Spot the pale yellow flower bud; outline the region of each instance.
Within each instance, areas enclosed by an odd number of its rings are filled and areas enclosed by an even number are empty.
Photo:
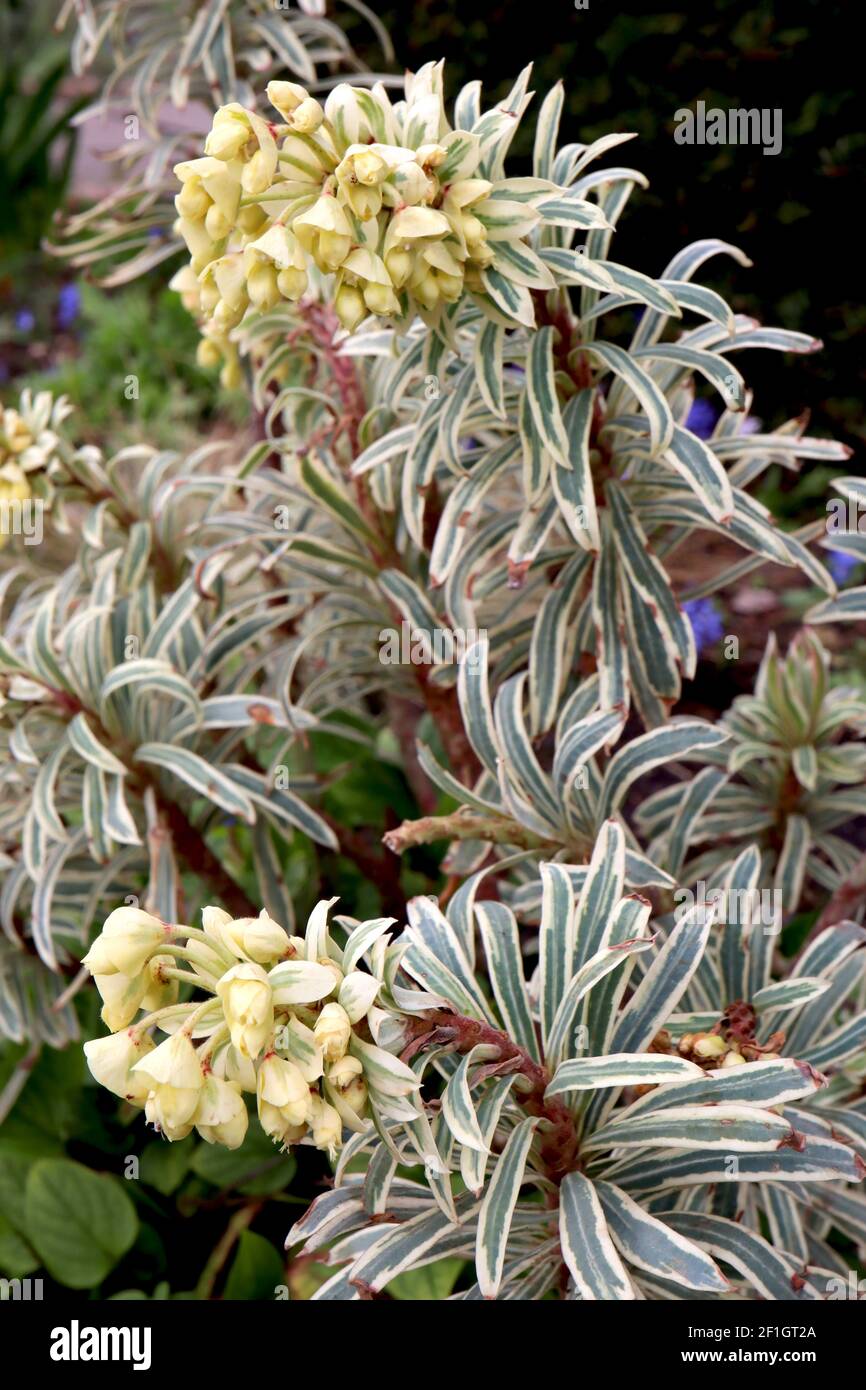
[[[306,1124],[311,1114],[311,1095],[309,1087],[298,1067],[293,1063],[272,1053],[265,1057],[258,1069],[257,1082],[258,1113],[262,1127],[269,1136],[278,1142],[289,1142],[286,1137],[287,1131]]]
[[[220,372],[219,380],[224,389],[229,390],[236,390],[241,386],[243,378],[239,362],[236,357],[232,357],[231,359],[227,360]]]
[[[419,165],[426,170],[439,168],[445,160],[447,152],[445,148],[438,144],[431,143],[420,146],[416,152],[415,157]]]
[[[380,316],[399,314],[400,310],[399,303],[394,292],[390,287],[379,284],[368,284],[365,288],[363,294],[364,300],[369,311]]]
[[[332,1162],[335,1158],[342,1139],[342,1122],[336,1109],[318,1096],[311,1096],[311,1116],[310,1121],[314,1143],[317,1148],[327,1151]]]
[[[253,196],[263,193],[269,188],[274,174],[274,162],[265,150],[257,150],[246,164],[241,177],[241,185],[245,192]]]
[[[491,265],[496,257],[493,248],[484,241],[482,242],[474,242],[468,245],[468,249],[471,260],[477,265],[483,269]]]
[[[205,933],[218,943],[222,943],[222,931],[224,927],[230,924],[233,920],[230,913],[216,906],[207,906],[202,909],[202,927]]]
[[[207,369],[219,366],[222,360],[221,354],[216,344],[212,339],[202,338],[198,344],[196,352],[196,361],[200,367]]]
[[[327,1071],[327,1078],[329,1083],[340,1091],[344,1091],[363,1074],[363,1066],[360,1060],[354,1057],[346,1055],[330,1065]]]
[[[360,290],[353,286],[344,285],[337,291],[334,307],[337,315],[344,328],[349,332],[353,332],[367,316],[368,310],[363,296]]]
[[[349,253],[352,243],[352,229],[344,210],[334,197],[322,194],[310,208],[295,219],[292,228],[301,246],[312,256],[320,270],[327,273],[337,270]]]
[[[247,125],[229,116],[221,120],[225,107],[216,113],[212,129],[205,140],[205,151],[206,155],[226,162],[236,158],[250,139],[250,131]]]
[[[185,242],[190,254],[192,268],[197,275],[211,262],[218,253],[218,246],[207,232],[204,221],[196,222],[181,217],[175,225],[175,229]]]
[[[407,249],[397,247],[388,252],[384,258],[385,264],[393,284],[398,289],[403,287],[409,279],[413,269],[413,258],[411,252]]]
[[[242,963],[228,971],[218,983],[217,990],[230,1031],[232,1043],[244,1057],[256,1058],[272,1040],[274,1029],[274,1013],[272,991],[265,971],[258,964]]]
[[[149,983],[146,973],[142,971],[136,976],[131,977],[116,972],[108,975],[96,974],[94,980],[103,1002],[103,1007],[100,1015],[104,1023],[113,1032],[126,1028],[133,1020],[141,1008]]]
[[[190,1132],[193,1116],[198,1105],[204,1080],[197,1052],[188,1036],[182,1031],[169,1037],[133,1067],[133,1072],[142,1074],[151,1081],[152,1087],[148,1095],[145,1110],[148,1121],[172,1140],[184,1138]]]
[[[181,267],[174,275],[169,282],[169,287],[180,295],[181,301],[189,313],[195,315],[203,308],[201,287],[192,269],[188,264]]]
[[[717,1035],[705,1034],[697,1037],[692,1049],[695,1055],[706,1059],[722,1057],[728,1051],[728,1046],[724,1039]]]
[[[305,102],[310,99],[307,90],[299,84],[287,81],[274,80],[268,83],[266,89],[267,98],[271,105],[287,119]]]
[[[437,281],[440,293],[443,299],[450,303],[456,302],[460,299],[464,286],[463,278],[446,274],[438,274]]]
[[[432,311],[436,306],[440,298],[439,288],[436,279],[432,273],[429,273],[412,285],[412,293],[425,309]]]
[[[208,234],[214,242],[218,242],[226,238],[232,230],[232,221],[217,204],[213,203],[208,210],[205,219],[205,227]]]
[[[263,910],[258,917],[230,919],[221,926],[222,939],[232,952],[242,958],[248,958],[260,964],[271,964],[283,958],[290,949],[289,937],[282,927]]]
[[[294,130],[304,134],[312,134],[320,127],[324,119],[324,111],[318,101],[311,97],[307,97],[294,111],[289,122]]]
[[[181,217],[196,221],[205,218],[212,204],[211,200],[198,179],[190,179],[183,186],[180,193],[175,197],[175,206]]]
[[[262,207],[255,205],[250,205],[239,209],[235,223],[237,230],[246,237],[255,237],[267,222],[267,215]]]
[[[158,955],[151,958],[143,973],[148,987],[140,1005],[146,1011],[151,1012],[176,1002],[179,990],[179,982],[175,979],[165,977],[164,970],[175,965],[175,959],[169,955]]]
[[[293,267],[280,271],[277,276],[277,284],[280,294],[285,298],[294,302],[300,299],[306,291],[308,283],[308,278],[306,270],[301,270]]]
[[[206,1076],[194,1118],[195,1128],[207,1143],[218,1143],[229,1149],[236,1149],[243,1143],[248,1127],[248,1115],[238,1083],[222,1079],[212,1073]]]
[[[179,1120],[176,1115],[187,1111],[187,1093],[180,1093],[168,1086],[161,1086],[149,1092],[144,1106],[146,1121],[171,1142],[178,1142],[188,1137],[193,1127],[191,1120]]]
[[[321,1048],[326,1062],[335,1062],[341,1059],[347,1052],[352,1032],[351,1023],[346,1012],[338,1002],[329,1002],[323,1007],[317,1019],[313,1029],[316,1042]]]
[[[361,1062],[353,1057],[346,1056],[331,1066],[327,1075],[327,1082],[336,1094],[333,1097],[338,1107],[347,1106],[353,1115],[342,1114],[343,1121],[352,1121],[352,1115],[360,1117],[365,1114],[367,1107],[368,1093]]]
[[[215,308],[211,322],[213,327],[218,334],[226,334],[240,322],[246,310],[247,304],[233,308],[225,300],[220,300]]]
[[[114,1094],[138,1106],[143,1106],[151,1086],[150,1080],[141,1073],[132,1072],[133,1066],[155,1048],[149,1035],[130,1030],[84,1043],[84,1051],[89,1069],[97,1082]]]
[[[252,268],[247,278],[247,288],[251,303],[254,308],[264,312],[275,306],[279,302],[280,294],[277,278],[277,273],[271,264],[260,264]]]
[[[721,1069],[725,1069],[745,1064],[745,1059],[742,1055],[735,1051],[730,1051],[724,1058]]]
[[[130,976],[139,975],[149,958],[162,945],[173,940],[176,935],[174,928],[166,925],[153,915],[135,907],[125,906],[114,910],[106,920],[100,935],[82,961],[93,974],[109,974],[117,972]]]
[[[223,302],[227,307],[227,311],[243,313],[248,303],[248,296],[246,284],[246,275],[243,256],[237,252],[220,257],[208,272],[213,277]]]

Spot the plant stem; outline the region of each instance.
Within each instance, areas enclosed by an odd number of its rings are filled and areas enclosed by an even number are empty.
[[[207,1301],[212,1297],[215,1284],[220,1272],[226,1263],[241,1233],[249,1227],[263,1205],[261,1201],[255,1201],[243,1207],[232,1216],[223,1235],[215,1246],[204,1267],[196,1288],[196,1300]]]
[[[188,869],[209,882],[222,906],[234,917],[254,917],[258,915],[258,911],[247,897],[243,890],[228,873],[215,855],[206,845],[203,835],[191,823],[180,807],[175,803],[168,801],[157,792],[160,808],[164,815],[176,849]]]
[[[397,855],[414,845],[425,844],[443,840],[483,840],[492,843],[510,845],[527,850],[538,849],[553,853],[561,849],[562,845],[555,841],[543,839],[510,818],[492,813],[485,814],[464,807],[447,815],[425,817],[414,821],[408,821],[383,836],[383,843]]]
[[[550,1082],[549,1073],[506,1034],[485,1023],[443,1010],[436,1010],[412,1021],[413,1040],[401,1055],[406,1061],[425,1048],[448,1046],[463,1055],[479,1044],[492,1047],[498,1054],[498,1061],[489,1062],[490,1074],[516,1074],[526,1079],[529,1088],[522,1092],[514,1091],[514,1098],[527,1112],[544,1122],[540,1156],[550,1179],[558,1185],[566,1174],[577,1167],[579,1142],[574,1120],[568,1108],[558,1099],[545,1099],[545,1092]]]

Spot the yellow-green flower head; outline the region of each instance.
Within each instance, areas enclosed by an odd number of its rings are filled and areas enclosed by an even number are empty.
[[[425,192],[433,193],[433,185],[416,163],[414,152],[408,148],[375,143],[351,145],[334,172],[339,194],[360,220],[366,221],[378,214],[386,197],[385,180],[391,180],[390,203],[418,201]],[[403,176],[406,189],[420,185],[418,196],[404,196],[397,186],[403,170],[412,170],[415,174]]]
[[[10,499],[25,500],[32,495],[31,489],[24,491],[24,475],[38,470],[50,471],[56,462],[61,441],[58,431],[72,409],[65,397],[54,398],[50,392],[33,393],[28,389],[21,393],[18,406],[0,409],[0,477],[8,486],[0,494]]]
[[[13,408],[8,408],[3,410],[0,416],[0,458],[16,457],[21,454],[32,445],[34,441],[32,432],[26,420]]]
[[[443,308],[471,292],[485,313],[522,322],[533,312],[525,290],[526,266],[537,264],[528,245],[525,256],[512,256],[501,243],[520,243],[542,218],[535,207],[556,192],[556,185],[537,178],[511,190],[512,179],[477,176],[502,163],[489,139],[478,132],[451,128],[444,112],[442,64],[428,64],[406,79],[406,100],[393,105],[382,83],[363,89],[339,83],[321,106],[300,83],[269,82],[266,95],[281,120],[271,123],[236,102],[217,110],[202,158],[176,166],[183,187],[178,197],[178,231],[186,241],[199,283],[198,305],[189,275],[178,275],[173,284],[205,322],[204,362],[224,356],[226,376],[234,381],[240,374],[235,354],[223,348],[224,340],[284,300],[297,301],[310,292],[311,261],[327,282],[313,275],[312,292],[333,304],[342,326],[351,333],[370,315],[406,322],[416,312],[434,324]],[[520,311],[510,311],[486,276],[491,268],[520,285]],[[261,338],[251,348],[254,356],[267,350]],[[544,265],[532,273],[544,281]]]
[[[222,941],[232,953],[242,960],[250,960],[262,965],[275,963],[291,952],[288,935],[281,926],[263,909],[258,917],[231,919],[222,925],[220,933]]]
[[[0,523],[5,522],[5,514],[13,504],[26,502],[32,495],[32,490],[26,474],[16,462],[10,461],[0,465]],[[13,532],[4,524],[0,524],[0,549],[7,544]]]

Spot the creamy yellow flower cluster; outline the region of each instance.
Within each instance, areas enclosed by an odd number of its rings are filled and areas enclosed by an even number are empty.
[[[320,903],[311,916],[306,938],[291,936],[263,910],[259,917],[235,919],[215,906],[203,910],[203,929],[168,925],[139,907],[121,907],[112,912],[84,960],[103,999],[102,1017],[113,1035],[84,1044],[92,1075],[111,1092],[144,1109],[147,1120],[171,1141],[185,1138],[195,1128],[205,1141],[236,1149],[244,1140],[249,1120],[244,1092],[256,1095],[259,1123],[274,1141],[285,1147],[304,1141],[335,1155],[345,1129],[365,1129],[369,1107],[384,1076],[389,1097],[406,1097],[418,1086],[413,1071],[370,1041],[370,1014],[382,984],[378,976],[356,968],[342,969],[326,930],[327,903]],[[181,982],[198,984],[211,997],[182,1004],[175,1002]],[[157,1044],[151,1033],[156,1027],[167,1036]],[[150,1011],[135,1023],[141,1008]]]
[[[418,312],[429,319],[468,290],[482,290],[482,273],[495,262],[497,241],[519,241],[536,214],[514,217],[514,204],[498,202],[515,181],[476,177],[483,150],[478,135],[449,129],[439,92],[427,89],[394,108],[383,88],[334,87],[323,107],[298,84],[276,80],[267,86],[267,97],[282,119],[275,124],[234,102],[217,110],[203,157],[178,164],[177,229],[190,251],[191,261],[171,282],[205,325],[199,360],[208,365],[226,355],[224,378],[230,385],[237,377],[237,356],[228,334],[250,312],[268,311],[282,300],[298,301],[307,290],[309,261],[324,275],[334,275],[333,303],[342,324],[351,332],[370,314],[401,320]]]
[[[42,392],[34,396],[26,389],[21,396],[18,408],[10,407],[0,409],[0,507],[28,501],[34,492],[30,475],[39,470],[45,470],[54,462],[58,443],[57,429],[71,409],[64,398],[54,399],[50,393]],[[0,525],[0,549],[10,537],[8,531]]]

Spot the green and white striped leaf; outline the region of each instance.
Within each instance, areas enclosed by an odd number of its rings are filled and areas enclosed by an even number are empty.
[[[513,1129],[504,1148],[488,1185],[479,1216],[476,1246],[476,1272],[479,1285],[485,1298],[496,1298],[502,1278],[512,1221],[538,1120],[528,1116]]]
[[[135,755],[135,761],[158,767],[176,777],[208,800],[220,806],[230,814],[236,815],[251,825],[255,822],[256,814],[253,804],[228,775],[203,758],[189,750],[167,744],[149,743],[138,748]]]
[[[560,1187],[560,1213],[559,1226],[562,1255],[582,1299],[588,1301],[633,1301],[636,1295],[623,1263],[611,1237],[598,1193],[593,1183],[583,1173],[573,1172],[566,1175]]]
[[[619,1053],[601,1057],[569,1059],[559,1065],[545,1093],[547,1097],[574,1091],[592,1090],[611,1087],[640,1086],[658,1086],[703,1075],[701,1068],[683,1058],[658,1054],[636,1055],[629,1053]]]
[[[553,328],[546,326],[537,331],[533,336],[527,363],[526,388],[533,420],[546,449],[565,469],[570,469],[569,444],[557,396],[553,355]]]
[[[700,1247],[642,1208],[621,1188],[599,1180],[595,1185],[612,1239],[628,1263],[646,1272],[687,1288],[710,1294],[728,1292],[730,1285],[715,1263]]]
[[[672,444],[675,426],[666,397],[651,376],[635,363],[628,353],[614,344],[593,342],[585,345],[585,351],[600,361],[604,369],[613,371],[640,403],[646,415],[652,456],[656,457],[664,453]]]
[[[470,1068],[481,1059],[489,1056],[489,1049],[482,1045],[473,1048],[463,1056],[457,1069],[449,1081],[442,1095],[442,1112],[449,1129],[460,1144],[483,1153],[488,1152],[489,1148],[481,1129],[472,1097],[469,1080]]]
[[[508,1034],[536,1060],[541,1061],[526,987],[519,931],[513,912],[503,903],[484,901],[475,904],[474,910],[481,935],[491,984],[502,1021]]]
[[[740,1271],[764,1299],[779,1301],[810,1301],[821,1297],[812,1283],[804,1279],[795,1261],[776,1251],[762,1238],[736,1222],[717,1216],[675,1211],[668,1214],[667,1221],[673,1229]]]

